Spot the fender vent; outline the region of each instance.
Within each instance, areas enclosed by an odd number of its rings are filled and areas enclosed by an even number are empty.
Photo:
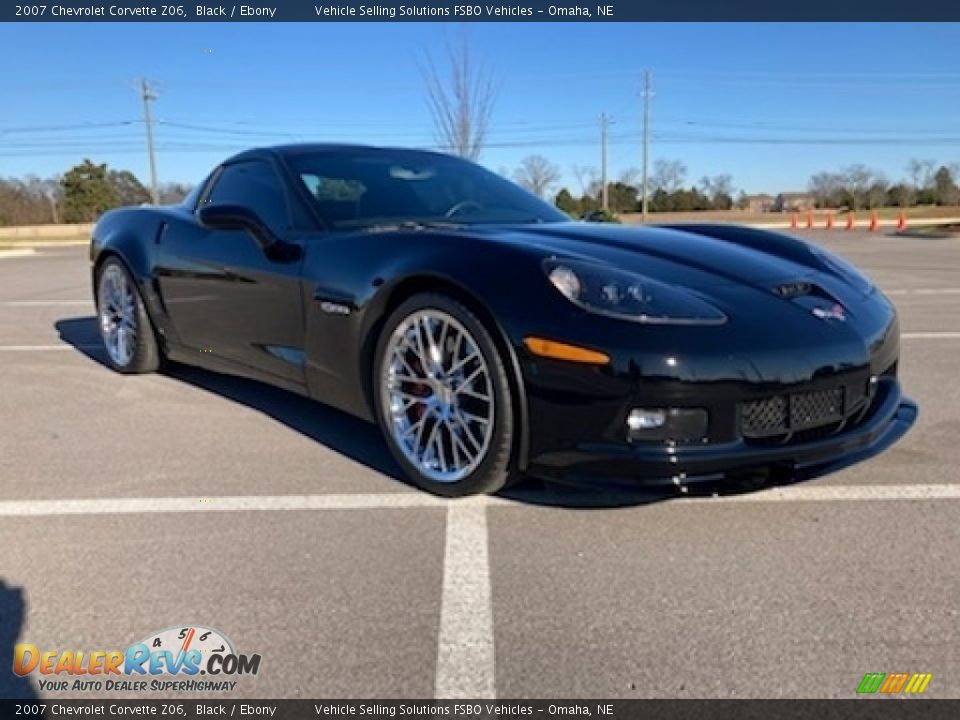
[[[811,283],[803,281],[797,282],[784,283],[773,288],[773,291],[779,296],[783,298],[791,298],[798,297],[810,294],[814,288]]]

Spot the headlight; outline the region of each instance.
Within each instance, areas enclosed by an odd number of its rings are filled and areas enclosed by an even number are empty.
[[[871,279],[850,263],[842,258],[817,247],[810,245],[810,251],[828,270],[846,280],[856,289],[866,295],[875,290]]]
[[[563,296],[576,305],[591,312],[630,321],[649,324],[716,325],[724,323],[727,318],[721,311],[687,291],[608,266],[577,260],[550,259],[544,262],[544,269],[551,283]]]

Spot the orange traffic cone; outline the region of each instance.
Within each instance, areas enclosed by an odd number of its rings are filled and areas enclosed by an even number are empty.
[[[834,217],[832,211],[828,211],[826,221],[826,229],[831,230],[834,226]]]
[[[879,224],[878,217],[876,211],[871,211],[869,230],[871,232],[878,232],[879,228]]]
[[[795,230],[798,226],[798,217],[796,213],[791,214],[791,218],[790,227]]]
[[[897,227],[899,231],[904,231],[907,227],[907,222],[905,213],[902,209],[898,215]]]
[[[813,229],[813,212],[808,210],[806,221],[806,229]]]
[[[855,217],[854,213],[852,211],[848,211],[846,222],[846,226],[845,227],[848,232],[854,229],[856,224]]]

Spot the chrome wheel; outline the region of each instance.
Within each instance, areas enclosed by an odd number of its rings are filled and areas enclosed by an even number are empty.
[[[380,382],[381,407],[394,442],[423,476],[435,482],[450,483],[458,482],[473,472],[486,456],[493,432],[495,409],[493,388],[487,363],[476,341],[462,324],[449,314],[435,309],[425,309],[413,313],[402,320],[392,333],[385,347]]]
[[[125,272],[119,265],[110,263],[105,267],[100,278],[98,298],[100,332],[106,349],[110,358],[117,366],[125,367],[130,364],[136,351],[137,333],[137,313],[135,291]]]

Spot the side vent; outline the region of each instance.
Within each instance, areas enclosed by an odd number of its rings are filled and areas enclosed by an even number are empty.
[[[160,244],[165,233],[168,227],[168,222],[161,222],[158,228],[155,236],[154,243],[158,245]]]
[[[813,288],[812,283],[801,281],[796,282],[784,283],[773,288],[774,293],[783,298],[793,298],[808,295],[812,292]]]

